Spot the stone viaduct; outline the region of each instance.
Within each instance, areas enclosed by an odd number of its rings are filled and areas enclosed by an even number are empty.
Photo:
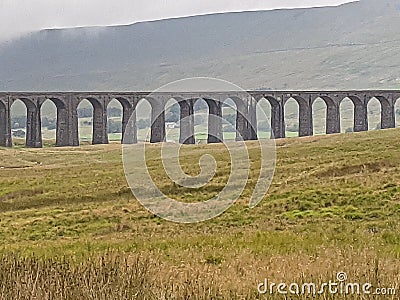
[[[372,98],[376,98],[381,104],[381,129],[395,128],[395,114],[394,107],[396,102],[400,97],[400,91],[375,91],[369,90],[365,91],[260,91],[234,92],[167,92],[159,93],[133,92],[0,92],[0,146],[12,147],[11,117],[10,113],[12,104],[17,100],[21,100],[25,105],[27,110],[26,147],[42,147],[41,124],[41,107],[45,101],[50,100],[56,105],[57,113],[56,146],[79,146],[77,109],[80,102],[85,99],[93,105],[93,144],[108,144],[107,123],[107,108],[109,103],[115,99],[119,101],[123,108],[122,132],[123,138],[127,128],[128,121],[132,115],[130,124],[133,128],[128,131],[133,133],[130,137],[126,137],[124,141],[128,143],[137,143],[136,116],[135,110],[140,100],[145,99],[150,103],[152,110],[152,125],[150,142],[155,143],[165,141],[165,116],[164,109],[167,102],[172,98],[179,102],[181,115],[181,136],[190,136],[180,143],[191,144],[195,143],[194,136],[194,103],[199,99],[204,99],[208,106],[210,115],[222,116],[222,102],[227,99],[232,99],[235,103],[237,108],[236,123],[237,130],[245,140],[257,139],[256,103],[263,99],[267,100],[271,106],[271,130],[274,138],[285,138],[285,122],[284,113],[285,103],[290,99],[296,100],[299,107],[299,136],[313,136],[313,104],[316,99],[322,99],[325,103],[327,108],[326,121],[326,134],[340,133],[340,105],[344,98],[349,98],[354,105],[354,132],[368,131],[368,122],[367,105]],[[208,131],[208,143],[214,143],[222,141],[222,123],[214,120],[217,118],[209,118]]]

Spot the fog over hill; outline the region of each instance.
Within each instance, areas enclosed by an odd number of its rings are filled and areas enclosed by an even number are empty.
[[[246,89],[270,88],[281,89],[400,89],[400,0],[363,0],[356,2],[333,7],[217,14],[140,23],[127,26],[101,27],[43,30],[0,45],[0,90],[153,90],[173,80],[196,76],[208,76],[228,80]]]

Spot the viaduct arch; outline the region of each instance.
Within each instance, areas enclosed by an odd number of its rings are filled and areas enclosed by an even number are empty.
[[[394,107],[396,102],[400,97],[400,91],[394,90],[368,90],[364,91],[269,91],[225,92],[179,92],[158,93],[134,92],[0,92],[0,146],[7,147],[12,147],[11,113],[11,106],[17,100],[21,100],[27,108],[26,147],[42,147],[41,124],[41,107],[45,101],[50,100],[55,104],[57,111],[56,138],[56,146],[79,146],[78,119],[77,109],[80,102],[87,99],[93,106],[93,129],[92,144],[108,144],[107,123],[107,108],[112,100],[117,100],[123,107],[122,126],[122,138],[125,143],[137,143],[136,110],[138,103],[142,100],[148,101],[151,106],[151,114],[152,122],[150,143],[164,142],[166,137],[165,124],[165,105],[170,99],[174,99],[178,102],[180,109],[180,142],[184,144],[194,144],[194,104],[199,99],[205,100],[209,108],[208,137],[208,143],[217,143],[223,141],[221,117],[223,102],[227,99],[233,100],[237,108],[236,119],[237,139],[252,140],[257,139],[257,103],[263,99],[267,100],[271,107],[271,123],[272,137],[277,138],[285,138],[285,103],[290,99],[294,99],[299,107],[299,137],[313,135],[313,103],[318,99],[322,99],[326,105],[326,134],[340,133],[340,104],[345,99],[350,99],[354,106],[354,119],[353,130],[357,132],[368,130],[368,102],[375,97],[381,105],[381,129],[395,128],[395,114]],[[126,136],[127,131],[132,134]]]

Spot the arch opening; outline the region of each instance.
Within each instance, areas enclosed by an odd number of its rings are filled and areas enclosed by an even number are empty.
[[[172,98],[167,101],[167,102],[165,106],[165,121],[166,137],[166,141],[169,142],[179,143],[180,133],[180,117],[181,115],[180,106],[177,100],[173,98]]]
[[[222,135],[224,140],[229,140],[231,141],[236,139],[237,111],[237,106],[234,100],[230,98],[228,98],[222,102],[222,131],[223,135]]]
[[[41,131],[44,144],[52,145],[56,145],[57,133],[57,122],[58,112],[59,108],[55,101],[57,100],[46,99],[46,101],[42,104],[41,109]]]
[[[108,103],[107,110],[107,132],[109,141],[112,142],[121,141],[122,139],[122,133],[123,129],[122,128],[123,108],[123,104],[120,102],[124,101],[120,99],[113,99]]]
[[[140,99],[135,108],[134,112],[136,119],[136,127],[137,141],[140,142],[149,142],[151,137],[151,121],[152,107],[148,99],[143,98],[141,99]]]
[[[381,123],[382,125],[381,114],[382,109],[381,102],[376,98],[374,97],[369,100],[367,105],[368,119],[368,130],[378,130],[382,128]]]
[[[340,114],[341,132],[343,133],[354,132],[354,113],[355,107],[354,103],[350,98],[346,97],[340,102],[340,106],[339,108]]]
[[[400,127],[400,98],[399,98],[395,100],[394,104],[395,120],[395,128]]]
[[[27,125],[27,119],[28,107],[33,108],[34,106],[32,102],[28,99],[16,99],[12,104],[10,109],[11,121],[11,132],[12,144],[17,146],[26,145],[27,133],[28,130]]]
[[[327,132],[327,109],[328,105],[325,100],[319,97],[317,98],[316,98],[312,105],[313,130],[314,135],[319,135],[326,134]]]
[[[101,103],[96,98],[88,97],[79,102],[77,110],[79,121],[79,138],[81,142],[86,143],[90,143],[90,139],[92,144],[108,144],[107,125],[107,114]]]
[[[93,138],[93,130],[94,124],[93,126],[94,112],[94,107],[90,101],[86,99],[83,99],[79,104],[77,108],[78,120],[78,124],[79,140],[80,144],[90,144]]]
[[[8,117],[5,104],[1,101],[0,102],[0,147],[3,146],[10,146],[9,143],[9,123],[8,125],[9,120]]]
[[[300,109],[298,101],[293,98],[290,98],[285,102],[284,109],[285,131],[286,137],[298,137],[299,135],[299,118],[300,116],[299,111]]]
[[[200,144],[207,143],[208,135],[208,127],[209,111],[209,107],[206,101],[205,100],[200,98],[195,101],[194,108],[194,131],[195,139],[196,143]]]
[[[269,100],[263,98],[258,101],[258,105],[256,107],[257,122],[257,126],[258,138],[263,139],[270,138],[271,136],[271,129],[272,119],[271,121],[272,113],[271,115],[272,110],[271,99]],[[276,102],[275,98],[273,102]]]

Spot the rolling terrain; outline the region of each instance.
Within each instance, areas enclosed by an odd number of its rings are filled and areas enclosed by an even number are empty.
[[[398,293],[381,299],[397,299],[400,292],[400,150],[399,129],[380,130],[380,105],[375,98],[368,107],[369,132],[324,135],[326,106],[320,99],[313,106],[315,137],[277,139],[277,158],[275,175],[268,193],[257,207],[250,209],[248,203],[259,174],[260,153],[256,142],[247,142],[251,161],[250,176],[238,202],[219,217],[197,224],[175,224],[162,219],[145,210],[133,196],[124,175],[119,134],[111,133],[109,145],[89,145],[92,133],[91,117],[79,118],[81,147],[54,148],[55,129],[42,128],[45,148],[41,149],[25,149],[23,139],[13,138],[14,148],[0,148],[0,300],[11,299],[264,299],[257,291],[257,285],[266,278],[271,282],[323,283],[336,279],[337,272],[346,272],[349,282],[370,283],[375,287],[396,288]],[[246,89],[400,89],[400,0],[363,0],[335,7],[218,14],[140,23],[124,26],[42,30],[0,44],[0,91],[21,90],[153,90],[173,80],[196,76],[208,76],[228,80]],[[171,182],[161,167],[159,144],[149,146],[147,166],[158,187],[167,195],[182,202],[204,201],[216,195],[225,187],[230,175],[229,153],[222,144],[182,145],[180,161],[185,172],[193,176],[200,172],[199,158],[211,152],[217,163],[217,174],[204,188],[188,189]],[[286,135],[297,136],[298,106],[292,98],[285,108]],[[353,106],[348,99],[341,106],[341,131],[350,131],[353,123]],[[42,117],[56,118],[56,107],[49,100],[42,108]],[[203,123],[195,126],[198,140],[206,138],[206,110],[202,110]],[[25,105],[17,101],[11,111],[13,118],[26,115]],[[149,106],[138,108],[138,120],[148,121],[150,115]],[[167,136],[167,140],[177,140],[179,129],[171,129]],[[400,101],[396,101],[396,127],[400,126]],[[377,299],[373,296],[353,295],[345,299]],[[315,299],[338,299],[333,294],[316,295]],[[146,132],[145,128],[139,130],[139,140],[144,139]],[[91,108],[87,100],[79,108]],[[233,139],[233,132],[225,132],[225,137]],[[270,299],[283,299],[276,295]],[[113,117],[120,124],[120,117]]]
[[[0,90],[153,90],[171,81],[188,77],[207,76],[228,80],[246,89],[270,88],[275,89],[398,89],[400,85],[398,70],[400,65],[399,52],[400,0],[362,0],[335,7],[232,13],[199,16],[140,23],[124,26],[43,30],[5,42],[0,47]]]
[[[0,44],[0,90],[152,90],[173,80],[195,76],[209,76],[229,80],[247,89],[400,89],[400,79],[398,72],[400,65],[399,55],[400,0],[362,0],[336,7],[217,14],[140,23],[124,26],[43,30]],[[294,130],[298,124],[298,106],[292,103],[286,109],[287,136],[297,135]],[[320,103],[315,105],[315,134],[322,134],[325,129],[325,109]],[[342,132],[352,128],[352,105],[344,105],[342,109]],[[369,109],[370,130],[378,128],[380,120],[380,109],[375,102]],[[55,106],[49,101],[42,107],[42,117],[56,118]],[[12,106],[12,116],[26,116],[26,109],[20,101]],[[82,127],[81,141],[90,141],[91,127]],[[54,130],[43,129],[43,136],[49,140],[56,138]],[[139,109],[138,119],[148,119],[148,108]],[[91,107],[87,101],[79,107]],[[111,135],[110,140],[117,140],[119,136]],[[121,106],[116,102],[111,105],[115,107]],[[400,108],[398,100],[395,110]]]
[[[375,286],[399,288],[400,230],[399,226],[400,198],[400,146],[398,129],[303,138],[277,140],[277,168],[269,193],[256,209],[248,209],[248,200],[257,177],[258,151],[255,143],[248,142],[253,167],[249,181],[238,203],[221,216],[203,223],[185,225],[170,223],[147,212],[133,197],[124,177],[121,160],[121,146],[117,144],[63,148],[28,149],[21,147],[0,150],[0,239],[0,299],[30,298],[52,296],[58,299],[73,299],[84,298],[131,299],[135,294],[150,299],[178,299],[194,297],[198,299],[259,299],[256,288],[258,283],[267,278],[276,282],[308,282],[313,280],[319,283],[335,278],[337,272],[346,272],[351,282],[370,282]],[[171,183],[159,168],[158,145],[152,145],[148,164],[158,186],[167,194],[181,201],[202,201],[219,192],[224,186],[230,171],[226,149],[220,145],[206,145],[195,148],[183,147],[181,161],[184,171],[193,175],[199,173],[198,160],[204,151],[212,151],[218,163],[217,175],[205,188],[190,191]],[[354,295],[348,299],[366,299]]]

